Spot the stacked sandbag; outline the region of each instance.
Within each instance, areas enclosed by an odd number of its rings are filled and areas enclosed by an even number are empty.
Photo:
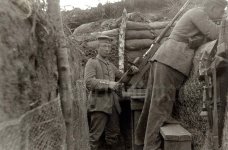
[[[125,38],[125,61],[133,62],[135,58],[143,55],[148,49],[154,41],[157,36],[159,35],[169,22],[169,21],[165,20],[157,15],[150,14],[150,18],[148,15],[139,13],[128,13],[128,20],[126,25]],[[111,60],[114,60],[114,64],[118,66],[118,55],[119,29],[121,21],[121,18],[117,19],[112,19],[99,21],[86,24],[82,25],[75,29],[73,34],[75,39],[84,49],[83,51],[88,58],[93,57],[97,54],[96,48],[97,50],[98,44],[97,37],[102,34],[109,36],[113,38],[112,49],[110,57]],[[166,33],[166,37],[169,36],[170,33]]]
[[[163,20],[152,20],[154,21],[147,22],[143,22],[127,21],[126,29],[125,44],[125,52],[127,61],[132,63],[138,57],[142,57],[143,55],[149,48],[155,40],[161,33],[169,23],[171,21]],[[141,82],[143,83],[137,85],[137,88],[145,88],[146,86],[147,81],[148,77],[148,72],[146,72],[142,78]],[[173,29],[170,29],[165,35],[161,41],[160,43],[162,43],[167,39],[170,34],[170,31]]]
[[[126,33],[125,40],[126,40],[125,44],[125,48],[127,56],[128,61],[133,62],[136,57],[138,57],[142,56],[151,45],[154,41],[156,37],[157,38],[163,30],[169,23],[169,21],[156,21],[148,23],[146,22],[141,22],[127,21]],[[170,29],[165,35],[164,39],[160,42],[163,42],[170,34]]]
[[[118,28],[116,21],[116,19],[108,19],[106,20],[100,20],[93,22],[83,24],[74,29],[73,35],[78,35],[76,36],[85,35],[95,32],[101,32],[101,31],[113,29]]]
[[[128,30],[126,31],[125,40],[134,39],[154,39],[156,36],[156,34],[150,30]]]
[[[128,39],[130,40],[126,40],[126,46],[125,44],[126,50],[131,51],[139,51],[144,49],[150,47],[150,46],[153,42],[153,39]]]
[[[115,45],[117,44],[116,42],[118,41],[119,29],[117,28],[115,29],[110,30],[99,32],[95,32],[91,33],[91,36],[96,37],[92,40],[87,42],[86,44],[88,47],[96,49],[98,45],[98,42],[96,38],[97,37],[100,35],[106,35],[113,38],[113,43],[111,43]]]
[[[78,35],[76,36],[81,35],[87,34],[93,32],[95,31],[93,30],[99,30],[101,23],[102,22],[97,21],[99,22],[94,22],[83,24],[78,27],[74,30],[73,35]]]
[[[143,54],[146,50],[146,48],[150,47],[157,35],[151,30],[150,31],[150,27],[148,23],[137,22],[131,21],[127,21],[126,29],[125,42],[125,50],[127,58],[127,59],[129,62],[133,62],[136,57],[139,57],[143,55]]]

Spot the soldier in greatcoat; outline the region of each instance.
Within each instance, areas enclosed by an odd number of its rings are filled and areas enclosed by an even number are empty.
[[[116,82],[115,79],[118,78],[120,79],[122,77],[123,73],[118,70],[108,59],[109,54],[110,56],[112,38],[107,36],[102,35],[98,37],[99,44],[97,57],[89,59],[86,65],[85,70],[85,83],[87,88],[90,92],[88,97],[89,105],[88,112],[89,110],[91,120],[90,121],[90,142],[91,150],[97,150],[99,143],[100,138],[104,131],[105,134],[105,140],[108,145],[113,145],[118,142],[118,138],[120,134],[119,121],[119,115],[121,111],[118,96],[115,92],[121,85],[121,83]],[[137,73],[138,68],[134,66],[131,66],[131,74]]]
[[[220,19],[224,13],[224,10],[227,4],[226,0],[206,0],[206,1],[203,7],[195,8],[191,9],[184,14],[179,20],[175,26],[168,40],[163,43],[153,57],[151,61],[151,67],[146,96],[145,101],[143,108],[136,130],[135,141],[137,145],[144,145],[143,148],[145,150],[160,150],[161,142],[159,132],[160,128],[165,122],[170,123],[174,122],[171,116],[173,106],[176,96],[176,92],[180,87],[188,76],[191,69],[195,49],[193,49],[188,40],[195,37],[195,36],[202,35],[211,40],[217,39],[219,34],[219,26],[212,21]]]

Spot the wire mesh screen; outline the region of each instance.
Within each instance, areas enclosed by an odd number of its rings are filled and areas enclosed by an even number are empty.
[[[20,144],[22,139],[21,137],[20,130],[19,120],[14,120],[6,122],[0,124],[0,149],[3,150],[20,150],[21,148]]]
[[[89,131],[87,113],[87,101],[86,88],[82,80],[78,80],[76,83],[76,86],[73,87],[75,88],[74,90],[75,98],[73,102],[73,122],[74,132],[73,136],[75,141],[75,150],[90,150],[89,141]]]
[[[61,110],[60,104],[60,100],[57,99],[50,102],[32,110],[28,112],[16,120],[5,122],[0,124],[0,149],[3,150],[63,150],[65,146],[65,136],[66,132],[65,125]]]
[[[175,104],[174,114],[186,129],[190,132],[191,132],[193,139],[192,138],[194,150],[200,150],[204,144],[206,135],[207,127],[207,119],[200,116],[202,110],[203,87],[203,82],[200,82],[198,78],[199,76],[198,69],[199,65],[199,61],[202,53],[205,49],[203,46],[196,51],[195,56],[193,59],[193,65],[192,70],[189,77],[180,90],[178,99]]]

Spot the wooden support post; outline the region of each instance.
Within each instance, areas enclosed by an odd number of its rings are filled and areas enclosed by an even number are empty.
[[[127,12],[125,8],[124,8],[122,16],[122,21],[120,26],[119,35],[119,46],[118,50],[119,54],[119,70],[122,72],[124,72],[124,59],[125,43],[125,34],[126,28],[127,16]]]
[[[60,5],[59,4],[60,0],[47,0],[48,4],[48,6],[47,13],[48,11],[50,21],[53,25],[53,40],[56,41],[56,52],[57,62],[59,82],[59,88],[61,104],[63,114],[65,121],[67,134],[66,135],[66,149],[69,150],[74,150],[74,140],[73,136],[72,115],[72,104],[73,98],[71,76],[70,67],[68,59],[68,54],[67,43],[65,35],[63,30],[63,26],[60,9]]]
[[[73,136],[75,140],[74,143],[75,150],[90,150],[89,139],[89,131],[87,113],[87,104],[88,106],[87,98],[86,89],[85,85],[82,80],[78,80],[76,83],[76,88],[74,92],[75,94],[75,98],[73,101]]]

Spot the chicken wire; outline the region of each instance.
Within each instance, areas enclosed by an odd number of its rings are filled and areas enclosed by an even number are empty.
[[[181,88],[179,92],[178,99],[175,104],[174,113],[175,116],[181,123],[192,135],[192,142],[194,150],[201,150],[205,142],[207,135],[206,133],[208,129],[207,117],[201,117],[200,114],[202,110],[203,103],[202,98],[203,100],[203,88],[204,82],[200,82],[199,79],[199,64],[200,58],[202,54],[206,49],[202,47],[197,50],[193,59],[193,64],[191,72],[189,77]]]
[[[45,104],[28,112],[19,118],[11,121],[4,122],[0,124],[0,149],[3,150],[63,150],[65,146],[65,136],[66,132],[65,125],[60,105],[60,100],[56,99]]]

